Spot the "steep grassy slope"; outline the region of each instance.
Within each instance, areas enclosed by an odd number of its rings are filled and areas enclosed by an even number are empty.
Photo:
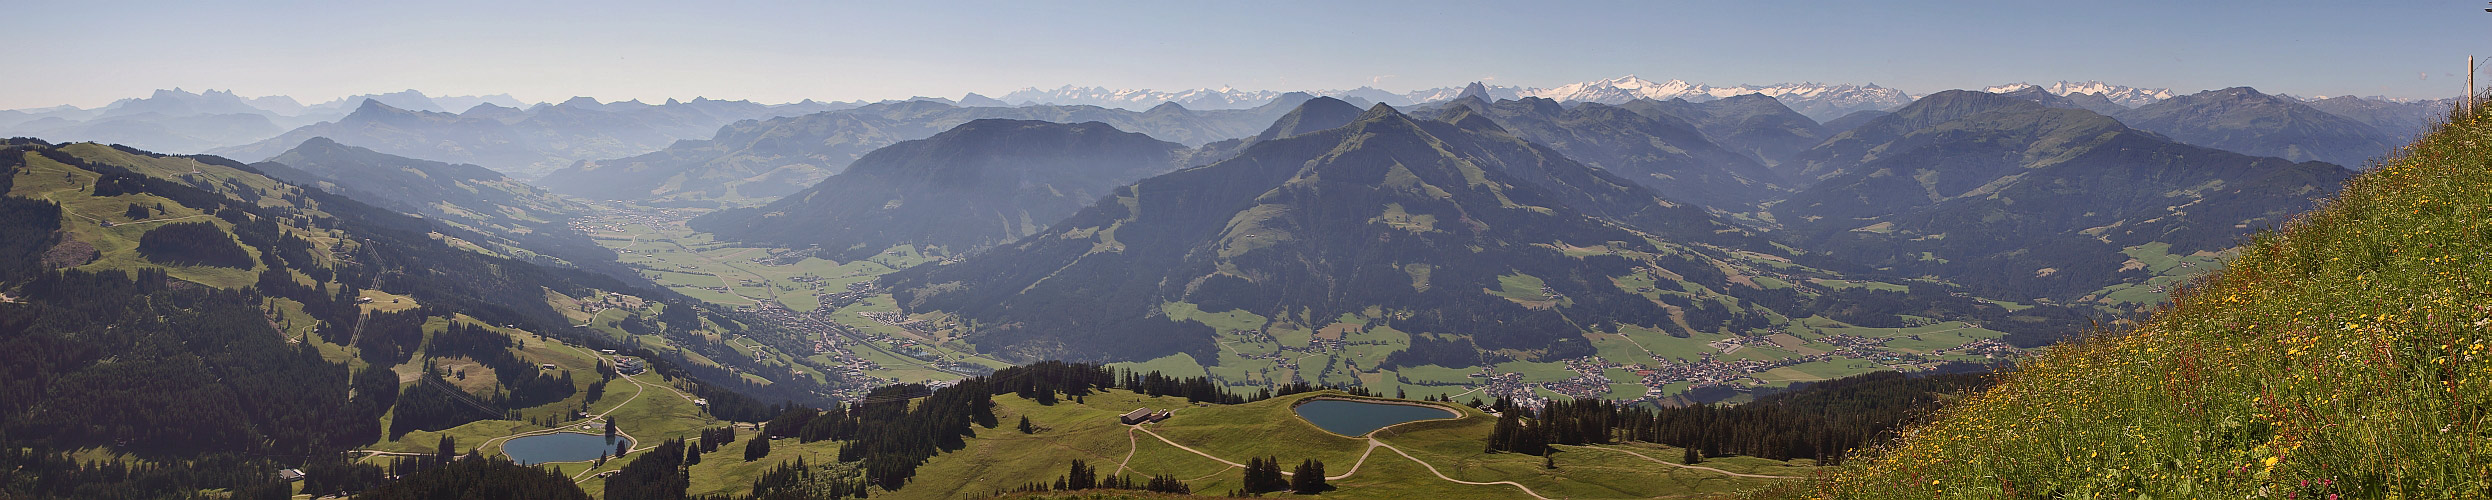
[[[2350,181],[2334,201],[2284,227],[2249,240],[2227,270],[2174,297],[2174,304],[2125,333],[2095,337],[2029,360],[2000,386],[1948,410],[1866,464],[1817,482],[1818,497],[1871,498],[2123,497],[2316,498],[2485,497],[2492,490],[2492,309],[2492,125],[2479,114],[2419,139],[2407,154]]]

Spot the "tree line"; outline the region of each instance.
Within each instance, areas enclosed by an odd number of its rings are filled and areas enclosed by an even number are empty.
[[[1993,379],[1986,373],[1949,374],[1916,376],[1892,372],[1880,372],[1813,384],[1790,391],[1768,395],[1748,404],[1665,407],[1622,405],[1603,400],[1575,400],[1550,403],[1539,409],[1526,408],[1502,398],[1487,407],[1501,414],[1486,440],[1487,451],[1545,455],[1555,450],[1549,445],[1590,445],[1626,441],[1651,442],[1689,449],[1691,462],[1700,458],[1740,454],[1774,460],[1813,459],[1824,465],[1839,464],[1850,451],[1878,443],[1915,418],[1934,410],[1947,394],[1986,387]]]

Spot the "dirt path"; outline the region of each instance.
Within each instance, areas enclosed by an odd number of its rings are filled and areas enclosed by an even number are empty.
[[[1128,454],[1119,462],[1117,471],[1120,473],[1129,470],[1128,465],[1133,456],[1138,453],[1138,437],[1133,430],[1139,427],[1128,426],[1129,448]]]
[[[1144,433],[1149,434],[1162,441],[1172,446],[1233,467],[1243,467],[1244,464],[1227,460],[1190,447],[1175,442],[1155,432],[1140,426],[1127,426],[1131,429],[1139,430]],[[1285,475],[1291,473],[1284,471]]]
[[[1383,446],[1381,442],[1372,438],[1367,439],[1368,444],[1357,461],[1353,463],[1349,469],[1338,475],[1334,476],[1327,476],[1327,481],[1334,480],[1344,479],[1356,473],[1358,470],[1372,454],[1376,448]]]
[[[1349,469],[1340,474],[1326,477],[1328,481],[1346,479],[1356,473],[1372,455],[1376,448],[1385,448],[1425,467],[1438,477],[1446,481],[1469,485],[1511,485],[1536,498],[1549,500],[1525,486],[1511,481],[1485,482],[1476,482],[1457,479],[1444,475],[1431,465],[1399,449],[1372,437],[1364,438],[1368,445],[1357,461],[1353,463]],[[1129,429],[1140,430],[1172,446],[1227,465],[1233,468],[1245,466],[1240,463],[1221,458],[1181,444],[1142,426],[1129,426]],[[1286,476],[1295,474],[1291,471],[1281,471]]]
[[[650,385],[628,376],[618,376],[634,385],[636,391],[631,396],[604,411],[591,415],[581,421],[596,422],[630,404],[643,394]],[[471,449],[479,451],[495,443],[521,437],[567,432],[579,432],[576,428],[576,424],[567,424],[557,427],[516,433],[490,439]],[[618,426],[615,435],[631,440],[636,446],[626,453],[635,453],[655,446],[633,437]],[[602,359],[602,355],[574,346],[567,346],[595,359]],[[578,462],[546,462],[550,463],[580,463]],[[684,396],[678,391],[677,396]]]
[[[1624,453],[1653,462],[1683,468],[1709,471],[1736,477],[1770,479],[1797,479],[1801,476],[1781,476],[1738,473],[1710,467],[1690,465],[1660,460],[1631,450],[1575,446],[1551,445],[1556,447],[1597,450]]]
[[[1402,456],[1428,469],[1431,473],[1444,480],[1460,484],[1473,485],[1508,485],[1516,487],[1528,495],[1543,500],[1550,500],[1546,497],[1538,494],[1522,484],[1511,481],[1481,482],[1476,482],[1457,479],[1445,475],[1430,464],[1417,458],[1398,448],[1370,439],[1377,446],[1389,449]]]

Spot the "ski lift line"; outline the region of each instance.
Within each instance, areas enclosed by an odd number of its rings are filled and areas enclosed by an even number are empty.
[[[453,399],[462,403],[471,408],[476,409],[494,418],[500,418],[504,416],[504,412],[490,408],[489,406],[475,400],[463,391],[451,386],[435,377],[428,376],[419,378],[424,381],[424,385],[445,392]]]

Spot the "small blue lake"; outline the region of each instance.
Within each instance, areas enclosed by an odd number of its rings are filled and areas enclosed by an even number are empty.
[[[620,442],[627,447],[632,440],[619,436],[610,438],[597,434],[573,433],[566,432],[522,437],[509,440],[502,445],[504,453],[513,461],[522,465],[531,465],[539,463],[593,461],[603,456],[612,455]]]
[[[1359,437],[1384,427],[1413,421],[1455,418],[1459,416],[1451,410],[1436,407],[1405,404],[1392,404],[1346,400],[1320,399],[1298,404],[1294,409],[1297,415],[1322,429],[1345,436]]]

